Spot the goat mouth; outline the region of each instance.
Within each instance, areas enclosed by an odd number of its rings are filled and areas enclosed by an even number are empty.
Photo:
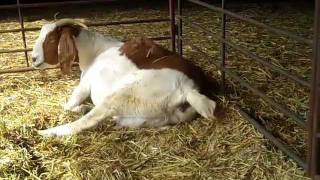
[[[38,63],[40,64],[33,64],[33,66],[35,69],[39,69],[40,67],[43,63]]]
[[[47,63],[43,62],[42,63],[36,64],[34,64],[32,65],[34,69],[41,69],[56,68],[60,66],[61,65],[51,65]]]

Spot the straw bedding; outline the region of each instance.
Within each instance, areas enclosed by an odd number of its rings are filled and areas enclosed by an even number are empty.
[[[95,128],[77,135],[63,138],[43,138],[36,134],[36,129],[42,129],[72,121],[82,115],[63,111],[62,106],[79,80],[79,70],[75,69],[73,75],[68,77],[62,76],[58,70],[0,75],[0,177],[7,179],[58,179],[62,178],[73,179],[221,179],[307,179],[305,172],[277,149],[234,110],[233,106],[237,104],[249,112],[256,110],[255,116],[277,136],[290,144],[298,154],[305,155],[305,144],[306,132],[290,121],[282,114],[276,111],[246,89],[235,82],[229,81],[226,96],[218,95],[225,109],[225,116],[215,120],[199,118],[192,122],[175,126],[166,130],[148,129],[115,129],[108,120]],[[268,61],[308,80],[310,79],[310,48],[283,37],[271,36],[268,32],[228,17],[227,38],[248,48]],[[251,84],[279,102],[286,105],[293,111],[305,117],[308,110],[308,90],[303,88],[235,51],[228,48],[227,66],[235,71]],[[138,8],[127,9],[122,7],[94,6],[76,7],[60,9],[52,8],[44,10],[25,10],[25,27],[37,27],[45,23],[42,18],[51,20],[56,11],[62,12],[59,18],[66,17],[80,18],[92,21],[111,20],[122,20],[144,18],[167,17],[166,5],[160,4],[156,7],[149,4],[143,4]],[[312,22],[312,10],[307,7],[302,9],[288,4],[274,11],[264,5],[250,4],[243,4],[230,8],[245,16],[254,18],[274,26],[288,29],[302,36],[310,38]],[[198,55],[188,44],[184,47],[185,55],[218,79],[221,73],[209,62],[213,60],[219,61],[220,45],[214,38],[198,30],[185,26],[184,33],[192,43],[209,53],[214,58],[209,60]],[[168,35],[168,24],[163,23],[156,25],[128,25],[91,28],[104,34],[121,38],[129,38],[139,35],[162,36]],[[184,14],[194,21],[199,23],[220,35],[220,15],[197,7],[187,6]],[[25,63],[23,53],[0,54],[1,69],[23,67]],[[20,33],[9,33],[0,35],[1,49],[23,48]],[[0,24],[0,29],[18,28],[18,24],[14,12],[4,12]],[[39,32],[27,32],[28,47],[31,47]],[[168,42],[163,40],[162,45],[168,46]]]

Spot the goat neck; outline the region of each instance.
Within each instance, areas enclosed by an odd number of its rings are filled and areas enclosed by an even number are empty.
[[[91,32],[87,30],[83,29],[80,33],[78,37],[76,39],[76,44],[78,49],[79,63],[80,68],[82,72],[85,72],[90,66],[96,57],[106,50],[112,47],[121,47],[123,43],[120,41],[110,37],[104,37],[104,36],[100,34],[95,32]]]

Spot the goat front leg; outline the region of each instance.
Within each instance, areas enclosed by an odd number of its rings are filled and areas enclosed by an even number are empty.
[[[54,136],[63,136],[68,135],[75,134],[81,131],[95,126],[101,121],[107,118],[108,117],[112,117],[114,114],[114,108],[105,107],[107,106],[103,103],[99,105],[94,107],[91,111],[79,119],[73,122],[63,125],[58,126],[44,130],[39,130],[38,133],[43,136],[49,137]]]
[[[85,77],[83,77],[79,84],[73,91],[71,96],[68,101],[68,102],[63,105],[64,110],[69,110],[75,112],[84,112],[87,108],[87,106],[80,106],[80,105],[85,99],[89,97],[90,93],[90,85],[88,79],[87,81]]]

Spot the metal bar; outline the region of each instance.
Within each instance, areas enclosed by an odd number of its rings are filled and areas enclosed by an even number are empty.
[[[176,52],[176,32],[175,15],[175,0],[169,0],[169,12],[170,18],[171,24],[170,22],[171,36],[171,47],[173,52]]]
[[[232,12],[218,7],[212,5],[198,0],[187,0],[189,1],[199,5],[202,6],[206,7],[210,9],[218,12],[223,13],[230,16],[244,21],[255,25],[261,28],[263,28],[267,30],[276,34],[277,34],[289,37],[299,42],[301,42],[307,44],[311,46],[312,44],[312,40],[306,39],[286,31],[278,29],[272,27],[257,21],[250,18],[247,18]]]
[[[25,8],[31,8],[48,7],[60,6],[71,5],[83,5],[97,3],[114,2],[117,0],[85,0],[81,0],[79,1],[73,1],[55,2],[38,3],[22,4],[6,5],[2,5],[0,6],[0,10],[3,9],[14,9],[18,7]]]
[[[248,83],[240,77],[232,72],[232,71],[220,65],[222,64],[216,61],[209,61],[212,63],[221,70],[225,72],[227,75],[233,79],[238,82],[244,87],[248,89],[252,92],[257,95],[261,98],[267,103],[274,107],[279,111],[296,122],[299,125],[303,127],[306,127],[306,124],[302,117],[301,117],[297,114],[292,112],[285,107],[279,104],[270,98],[258,89],[254,88]],[[214,59],[202,51],[197,47],[188,43],[189,47],[190,46],[198,52],[202,54],[204,56],[209,59]],[[184,39],[183,39],[184,41],[186,40]]]
[[[0,54],[7,53],[12,53],[25,52],[32,51],[32,48],[28,48],[24,49],[20,49],[8,50],[0,50]]]
[[[155,41],[159,41],[172,39],[171,38],[171,36],[164,36],[160,37],[148,37],[151,39]],[[131,39],[122,39],[124,40],[120,40],[123,42],[130,40]]]
[[[26,42],[25,31],[23,30],[24,28],[24,21],[22,12],[20,6],[18,6],[18,12],[20,25],[22,30],[21,33],[23,42],[23,46],[25,50],[27,47]],[[29,67],[28,52],[26,51],[24,51],[26,62],[27,67]],[[20,0],[17,0],[17,5],[21,4],[20,3]]]
[[[162,18],[160,19],[151,19],[139,20],[135,20],[117,21],[111,21],[113,22],[108,21],[98,22],[89,22],[85,24],[88,26],[94,26],[92,27],[98,26],[115,25],[128,24],[132,24],[149,23],[167,22],[171,21],[170,20],[169,18]],[[20,28],[16,29],[0,30],[0,33],[20,32],[21,31],[36,31],[41,29],[41,27],[36,27],[32,28]]]
[[[273,70],[290,79],[298,83],[303,86],[310,88],[311,88],[311,86],[310,82],[308,82],[299,77],[292,75],[288,72],[285,70],[274,65],[270,63],[258,56],[254,54],[242,47],[238,45],[234,44],[230,42],[225,39],[223,39],[219,36],[215,35],[217,34],[213,32],[196,23],[185,21],[184,22],[188,24],[189,24],[194,27],[201,29],[206,33],[211,35],[217,38],[218,40],[223,42],[224,44],[229,46],[244,54],[254,60]]]
[[[166,36],[162,37],[159,37],[149,38],[156,41],[168,40],[171,39],[171,36]]]
[[[113,25],[130,24],[148,23],[164,22],[168,22],[171,20],[168,18],[161,18],[159,19],[153,19],[137,20],[131,20],[121,21],[107,22],[109,21],[101,22],[95,22],[97,23],[91,22],[85,24],[88,26],[98,26]]]
[[[24,72],[38,70],[40,69],[35,69],[32,67],[25,67],[25,68],[9,69],[5,69],[1,70],[0,68],[0,74],[13,73]],[[150,37],[150,39],[157,41],[167,40],[171,39],[171,36],[164,36],[162,37]],[[55,68],[47,68],[50,69],[57,69]],[[127,40],[122,40],[125,41]]]
[[[222,12],[221,23],[222,30],[221,35],[221,39],[226,39],[226,15],[223,13]],[[224,68],[226,64],[226,46],[224,42],[222,40],[221,42],[221,60],[222,60],[221,64]],[[225,92],[225,72],[222,72],[221,76],[222,86],[223,92]],[[222,0],[222,9],[225,9],[225,0]]]
[[[240,114],[242,116],[246,119],[262,134],[274,144],[275,146],[286,154],[292,159],[300,166],[304,169],[307,170],[307,164],[302,158],[298,156],[286,145],[280,140],[274,136],[263,126],[256,121],[258,120],[256,120],[250,116],[248,114],[238,107],[235,107],[235,108]]]
[[[182,35],[182,21],[179,17],[177,20],[177,27],[178,33],[177,31],[178,35],[177,37],[178,39],[177,46],[178,50],[178,54],[181,56],[183,56],[183,52],[182,39],[181,41]],[[181,3],[182,0],[178,0],[177,7],[177,12],[178,16],[182,16],[182,3],[181,5],[182,1]]]
[[[22,49],[6,50],[0,50],[0,54],[7,53],[14,53],[23,52],[27,52],[32,51],[32,48],[24,48],[26,49]],[[159,37],[153,37],[149,38],[152,39],[156,41],[166,40],[171,39],[171,36],[163,36]],[[124,40],[120,40],[122,41],[126,41],[129,39],[122,39]]]
[[[33,71],[48,70],[61,68],[58,66],[56,67],[54,67],[42,69],[36,69],[32,67],[27,67],[12,69],[6,69],[0,70],[0,75],[2,74],[15,73],[19,73],[24,72]],[[71,66],[76,67],[80,65],[77,63],[75,63]]]
[[[26,31],[24,32],[29,31],[36,31],[42,29],[39,27],[35,27],[37,28],[24,28],[12,29],[4,30],[0,30],[0,33],[8,33],[17,32]]]
[[[38,70],[40,69],[35,69],[32,67],[25,67],[23,68],[9,69],[0,70],[0,74],[13,73],[26,72],[31,71]]]
[[[312,71],[312,86],[310,100],[310,116],[308,120],[308,136],[309,140],[308,145],[309,150],[308,155],[308,162],[309,168],[308,170],[311,177],[315,179],[316,177],[320,175],[320,139],[316,137],[320,130],[320,122],[319,124],[320,116],[320,94],[319,90],[320,76],[320,39],[319,41],[320,35],[320,18],[319,20],[320,12],[320,0],[315,0],[315,7],[314,30],[313,52]]]

